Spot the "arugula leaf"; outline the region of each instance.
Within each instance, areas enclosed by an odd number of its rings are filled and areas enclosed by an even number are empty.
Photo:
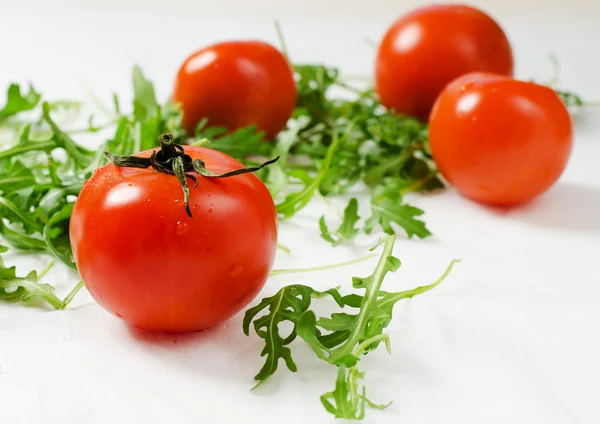
[[[583,107],[585,103],[582,98],[578,95],[574,93],[560,90],[555,90],[556,93],[561,99],[565,104],[567,108],[578,108]]]
[[[326,410],[337,418],[352,420],[362,420],[365,416],[365,406],[368,405],[374,409],[382,410],[388,407],[391,403],[384,405],[376,404],[368,399],[366,395],[366,388],[362,385],[362,390],[358,389],[360,381],[364,379],[364,373],[358,371],[358,368],[352,367],[348,369],[343,366],[339,366],[334,391],[326,393],[321,396],[321,401]]]
[[[26,277],[18,277],[16,273],[16,267],[6,267],[0,255],[0,299],[13,301],[30,302],[40,300],[49,304],[55,309],[64,309],[83,285],[81,281],[63,301],[56,296],[54,287],[48,284],[40,283],[40,281],[53,265],[53,261],[39,274],[35,271],[31,271]],[[0,254],[9,250],[4,246],[0,245]]]
[[[35,177],[33,175],[32,171],[21,162],[17,160],[17,161],[0,163],[0,192],[8,194],[29,186],[36,183]]]
[[[136,65],[133,70],[133,76],[132,80],[133,84],[134,98],[133,102],[134,110],[134,119],[137,121],[145,122],[151,117],[155,116],[159,107],[156,97],[153,85],[150,81],[146,79],[140,67]]]
[[[89,165],[91,159],[94,155],[94,153],[78,144],[65,132],[61,130],[55,122],[50,116],[50,106],[48,102],[44,102],[42,105],[42,116],[51,128],[56,146],[64,149],[74,161],[75,165],[79,168],[83,168]]]
[[[271,156],[271,152],[272,148],[270,144],[264,142],[264,132],[258,131],[256,126],[253,125],[230,132],[225,127],[212,127],[208,126],[208,119],[205,118],[197,125],[195,137],[197,141],[194,145],[204,145],[210,141],[210,148],[223,152],[239,160],[243,160],[250,156]]]
[[[332,296],[337,302],[341,302],[341,297],[335,289],[325,292],[318,292],[310,287],[302,285],[294,285],[283,288],[273,296],[265,298],[256,306],[247,310],[243,320],[243,331],[248,337],[251,323],[253,323],[256,334],[265,340],[266,344],[260,356],[266,356],[265,363],[254,379],[259,381],[256,388],[277,371],[279,359],[283,359],[290,371],[297,372],[297,367],[291,356],[291,350],[287,347],[296,337],[296,327],[301,316],[310,306],[313,297]],[[286,320],[292,322],[294,326],[290,334],[284,338],[280,333],[278,324]],[[255,318],[267,308],[269,313]]]
[[[345,209],[343,219],[341,224],[334,234],[330,233],[330,232],[325,221],[325,217],[323,215],[320,219],[319,224],[321,232],[321,237],[332,244],[333,246],[337,246],[345,240],[353,239],[358,234],[359,229],[354,226],[360,218],[358,214],[358,202],[356,198],[352,198]]]
[[[431,234],[426,227],[424,222],[414,218],[421,215],[425,212],[418,208],[403,203],[401,192],[396,180],[389,180],[381,185],[374,187],[371,199],[372,216],[366,221],[365,228],[365,232],[370,233],[378,223],[388,235],[396,233],[390,223],[396,223],[405,230],[409,238],[415,235],[420,238],[428,237]]]
[[[333,157],[344,137],[336,134],[335,133],[333,142],[328,149],[325,158],[321,167],[315,178],[311,180],[305,177],[309,174],[297,172],[289,174],[299,177],[305,182],[305,186],[301,191],[288,195],[283,202],[277,205],[277,212],[287,218],[291,217],[299,210],[306,206],[314,194],[319,188],[320,183],[328,173]]]
[[[384,331],[392,319],[393,306],[399,301],[425,292],[434,288],[448,276],[456,261],[452,262],[440,278],[432,284],[400,292],[384,292],[381,288],[386,275],[397,270],[402,262],[392,255],[396,236],[389,236],[384,243],[382,253],[372,274],[364,278],[354,277],[352,281],[354,289],[364,291],[362,295],[355,293],[341,297],[337,288],[326,292],[333,296],[340,308],[348,307],[354,309],[355,313],[334,312],[327,317],[317,317],[311,307],[315,291],[308,286],[295,285],[284,287],[275,296],[264,299],[260,304],[248,310],[244,319],[244,331],[248,336],[251,323],[254,322],[255,332],[266,342],[261,356],[267,356],[267,360],[256,378],[262,383],[277,370],[278,359],[284,359],[290,370],[296,372],[297,368],[292,359],[290,344],[298,336],[308,344],[318,358],[337,367],[338,371],[334,390],[321,396],[321,401],[326,410],[338,418],[351,419],[363,419],[366,406],[382,410],[389,405],[377,405],[367,398],[365,386],[361,383],[364,375],[358,368],[361,357],[375,349],[383,342],[390,351],[390,338]],[[279,324],[287,320],[293,324],[290,334],[283,338],[278,331]],[[259,318],[255,318],[268,307],[269,312]]]
[[[22,95],[20,86],[16,84],[11,84],[7,91],[7,101],[4,107],[0,111],[0,122],[11,116],[17,115],[22,112],[31,110],[35,108],[41,99],[41,95],[37,93],[31,84],[29,86],[28,94]]]

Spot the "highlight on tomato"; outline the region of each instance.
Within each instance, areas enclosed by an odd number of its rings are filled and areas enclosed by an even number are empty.
[[[292,67],[284,55],[274,47],[267,43],[259,41],[227,41],[214,44],[199,50],[188,57],[179,69],[176,79],[172,100],[181,105],[183,112],[183,126],[189,134],[193,134],[200,121],[207,117],[209,126],[224,127],[231,131],[252,125],[263,131],[268,139],[273,139],[285,126],[292,114],[296,104],[297,90]]]
[[[475,71],[491,72],[511,76],[513,72],[513,55],[509,41],[499,24],[481,10],[464,5],[454,5],[435,5],[419,8],[403,16],[390,27],[379,45],[375,67],[375,88],[382,104],[400,114],[415,117],[426,122],[436,98],[446,85],[459,76]]]
[[[457,79],[447,86],[436,101],[430,117],[429,135],[431,152],[442,175],[463,195],[476,201],[491,205],[510,206],[529,201],[549,189],[559,178],[568,163],[573,143],[573,126],[571,117],[564,103],[554,90],[546,86],[489,73],[471,73]]]
[[[97,170],[85,184],[74,206],[70,224],[70,238],[77,267],[88,290],[101,306],[130,324],[143,329],[166,332],[180,332],[202,330],[223,322],[239,311],[257,295],[265,283],[273,264],[277,245],[278,223],[273,199],[264,184],[252,172],[260,168],[244,168],[242,164],[228,155],[208,148],[176,145],[170,135],[162,135],[161,148],[142,152],[134,156],[111,156],[112,162]]]

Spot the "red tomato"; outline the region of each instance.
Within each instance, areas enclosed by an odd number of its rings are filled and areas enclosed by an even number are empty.
[[[510,44],[500,26],[490,17],[481,11],[464,5],[435,5],[417,9],[396,21],[386,34],[381,43],[377,54],[375,74],[375,88],[383,105],[401,114],[416,117],[424,121],[428,118],[433,103],[446,84],[464,74],[475,71],[492,72],[511,76],[513,71],[513,59]]]
[[[571,118],[564,104],[554,91],[548,87],[489,73],[472,73],[459,78],[448,85],[440,95],[431,113],[429,132],[431,151],[442,175],[465,196],[483,203],[508,206],[525,202],[544,192],[555,183],[565,168],[571,153],[573,134]]]
[[[276,250],[278,226],[274,203],[266,187],[255,175],[246,174],[220,179],[210,179],[196,175],[199,183],[195,188],[190,179],[190,207],[194,217],[190,218],[185,211],[182,189],[176,177],[149,169],[119,168],[111,163],[96,171],[86,183],[75,204],[70,225],[70,236],[76,263],[87,288],[95,299],[106,309],[134,326],[154,331],[175,332],[202,330],[227,320],[252,300],[264,285],[273,264]],[[242,168],[240,163],[226,154],[206,148],[186,147],[185,152],[193,158],[202,158],[209,170],[220,173]],[[138,155],[148,157],[151,150]]]
[[[181,103],[184,115],[183,125],[188,133],[193,134],[198,123],[204,118],[208,118],[209,125],[226,127],[231,131],[254,124],[261,130],[265,131],[267,137],[272,140],[285,126],[295,107],[297,91],[292,68],[282,53],[267,43],[256,41],[229,41],[215,44],[195,52],[182,65],[177,76],[173,97],[174,102]]]

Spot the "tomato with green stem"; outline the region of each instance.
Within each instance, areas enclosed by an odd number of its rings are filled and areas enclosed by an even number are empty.
[[[295,107],[297,95],[297,91],[292,68],[284,54],[269,44],[261,41],[228,41],[214,44],[197,51],[187,58],[178,72],[172,99],[181,105],[183,112],[183,125],[188,133],[194,134],[196,127],[205,117],[208,121],[208,125],[224,127],[232,131],[252,125],[265,132],[267,138],[272,139],[284,128]]]
[[[564,103],[554,90],[548,87],[499,75],[487,73],[473,73],[461,77],[449,84],[438,98],[431,114],[429,131],[431,152],[442,175],[461,193],[467,197],[486,204],[508,206],[519,204],[532,199],[549,189],[559,178],[566,166],[572,149],[573,139],[572,119]]]
[[[397,20],[388,30],[378,48],[375,70],[375,88],[382,104],[400,114],[411,116],[426,121],[437,96],[449,82],[464,74],[475,71],[492,72],[511,76],[513,72],[513,57],[511,47],[507,38],[501,27],[489,16],[480,10],[464,5],[449,4],[428,6],[417,9]]]
[[[74,256],[82,278],[93,297],[106,309],[134,326],[153,331],[176,332],[202,330],[225,321],[239,311],[256,296],[265,283],[273,264],[277,246],[278,221],[273,199],[263,183],[236,160],[225,154],[208,148],[174,146],[172,137],[162,136],[162,148],[127,157],[112,157],[113,161],[95,172],[85,184],[74,206],[70,226],[70,235]]]

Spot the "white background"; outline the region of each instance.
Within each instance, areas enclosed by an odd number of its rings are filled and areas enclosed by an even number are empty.
[[[370,398],[380,402],[395,401],[385,412],[369,411],[365,423],[509,423],[600,423],[598,396],[600,338],[600,166],[599,113],[592,110],[577,118],[575,147],[568,169],[553,190],[526,206],[511,210],[493,210],[466,201],[450,189],[443,194],[409,199],[426,211],[425,220],[435,236],[424,241],[399,239],[395,252],[404,262],[401,270],[386,280],[387,290],[404,289],[432,282],[453,258],[464,259],[447,281],[433,291],[397,305],[390,331],[393,353],[378,352],[364,361]],[[295,356],[300,369],[295,375],[283,369],[267,385],[251,394],[252,378],[261,366],[259,339],[241,334],[241,315],[215,329],[197,334],[173,336],[149,334],[126,327],[82,293],[68,311],[56,312],[27,307],[0,304],[0,424],[41,423],[335,423],[322,408],[317,396],[333,388],[334,371],[298,344]],[[43,2],[0,0],[0,85],[30,81],[49,98],[85,98],[84,82],[108,103],[113,90],[130,99],[130,68],[137,62],[155,83],[161,100],[167,98],[179,65],[190,52],[213,41],[235,38],[259,38],[276,43],[272,20],[281,20],[292,59],[338,65],[349,75],[370,75],[375,51],[363,39],[378,40],[391,22],[409,8],[425,2],[389,0],[353,1],[159,1],[123,0]],[[596,45],[600,37],[600,2],[595,0],[509,1],[474,1],[501,22],[514,47],[518,77],[547,81],[553,73],[548,54],[555,53],[561,64],[561,85],[591,100],[600,100],[600,59]],[[318,238],[316,220],[326,209],[317,201],[293,221],[282,225],[280,242],[292,248],[292,255],[279,254],[276,268],[332,263],[362,256],[377,236],[333,249]],[[351,275],[366,275],[375,264],[373,260],[348,269],[270,279],[262,294],[269,295],[285,284],[299,282],[322,288],[349,284]],[[66,270],[56,269],[49,277],[63,294],[76,282]],[[14,257],[13,262],[41,267],[48,261]]]

